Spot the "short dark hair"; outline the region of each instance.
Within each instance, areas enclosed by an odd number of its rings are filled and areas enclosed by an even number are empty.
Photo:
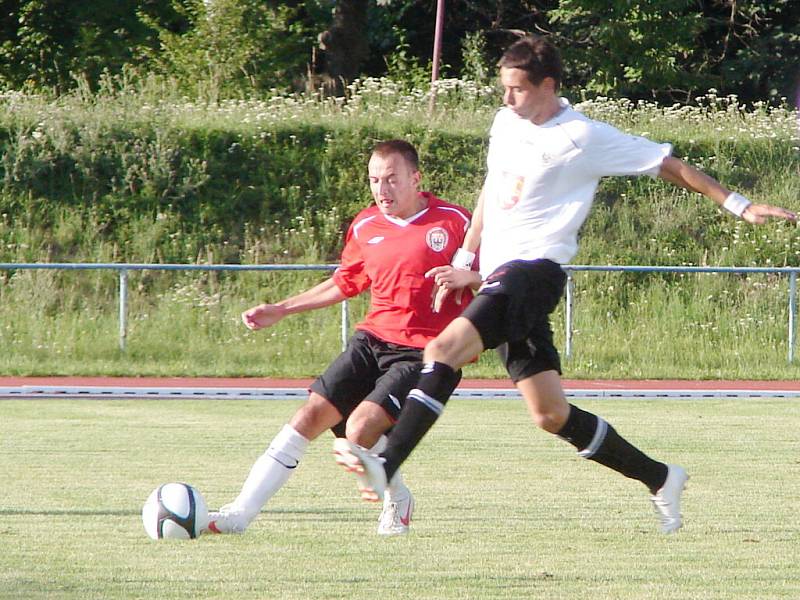
[[[411,167],[413,171],[419,171],[419,156],[414,146],[405,140],[399,139],[390,139],[378,143],[373,147],[372,154],[384,157],[390,154],[400,154]]]
[[[508,47],[497,64],[500,67],[521,69],[525,71],[530,82],[538,86],[544,78],[549,77],[554,78],[557,90],[560,86],[562,75],[562,64],[559,51],[547,38],[535,35],[529,35],[518,40]]]

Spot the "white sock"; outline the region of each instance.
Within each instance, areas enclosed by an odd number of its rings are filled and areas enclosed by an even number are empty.
[[[231,505],[232,509],[241,513],[248,523],[256,517],[265,503],[284,485],[294,471],[307,448],[310,441],[297,432],[294,428],[287,424],[271,442],[266,452],[259,457],[253,465],[236,499]]]
[[[385,493],[385,497],[387,502],[398,499],[404,498],[408,496],[410,492],[404,483],[402,475],[399,469],[388,483]],[[375,454],[378,454],[385,449],[388,443],[388,437],[382,434],[374,446],[369,451]]]

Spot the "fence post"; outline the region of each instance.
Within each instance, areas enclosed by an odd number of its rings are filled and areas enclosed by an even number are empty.
[[[341,304],[341,343],[342,350],[343,352],[346,348],[349,335],[349,326],[348,303],[346,298]]]
[[[792,271],[789,276],[790,277],[789,288],[789,310],[788,353],[788,361],[789,363],[793,362],[794,354],[797,304],[796,300],[797,284],[797,272]]]
[[[565,354],[566,358],[570,358],[572,354],[572,319],[574,288],[574,281],[572,271],[567,269],[566,297],[565,304]]]
[[[125,351],[127,331],[126,317],[127,309],[127,288],[128,274],[126,269],[120,269],[119,274],[119,347],[120,351]]]

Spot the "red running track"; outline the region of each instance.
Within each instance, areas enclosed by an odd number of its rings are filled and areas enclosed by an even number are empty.
[[[75,376],[33,377],[0,376],[0,387],[39,386],[98,387],[187,388],[307,388],[313,379],[259,378],[247,377],[239,378],[195,377],[79,377]],[[763,381],[758,380],[586,380],[562,379],[564,390],[695,390],[699,391],[720,390],[769,391],[775,390],[800,392],[800,380]],[[509,379],[464,379],[458,387],[466,389],[506,389],[514,387]]]

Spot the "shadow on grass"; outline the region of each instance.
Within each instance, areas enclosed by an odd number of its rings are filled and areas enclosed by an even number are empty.
[[[142,513],[140,509],[120,509],[116,510],[108,509],[0,509],[0,516],[85,516],[89,517],[102,516],[138,516]],[[318,516],[322,521],[324,517],[337,516],[342,520],[360,519],[360,513],[358,509],[345,510],[341,509],[300,509],[279,509],[262,511],[262,515],[266,517],[270,515],[296,516],[303,520],[313,520],[313,516]]]
[[[65,516],[124,516],[141,515],[141,510],[110,510],[96,509],[92,510],[88,509],[0,509],[0,516]]]

